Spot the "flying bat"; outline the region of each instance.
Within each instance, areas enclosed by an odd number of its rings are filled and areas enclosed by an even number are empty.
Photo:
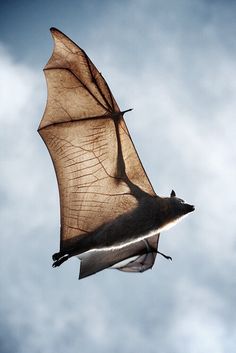
[[[53,53],[44,69],[48,90],[48,97],[45,111],[38,130],[48,149],[52,159],[56,174],[59,188],[61,224],[60,233],[60,251],[53,255],[53,266],[57,267],[74,255],[81,259],[80,279],[110,267],[114,267],[127,272],[142,272],[153,267],[157,253],[171,259],[158,250],[160,232],[171,227],[185,215],[194,210],[194,206],[187,204],[172,191],[170,197],[161,197],[156,194],[146,174],[131,138],[124,119],[124,114],[130,110],[120,110],[105,80],[84,51],[58,29],[51,28],[54,45]]]

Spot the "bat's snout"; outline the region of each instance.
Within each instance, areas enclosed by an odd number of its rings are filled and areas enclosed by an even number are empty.
[[[188,212],[193,212],[195,210],[195,206],[193,205],[188,205]]]

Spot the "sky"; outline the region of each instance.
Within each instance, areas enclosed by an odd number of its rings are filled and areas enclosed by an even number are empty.
[[[93,353],[161,352],[166,353],[234,353],[236,344],[236,311],[235,306],[236,284],[235,270],[236,266],[236,203],[235,199],[236,161],[236,99],[236,24],[235,19],[236,3],[232,1],[189,0],[65,1],[23,1],[4,1],[0,6],[0,205],[1,230],[0,235],[0,353]],[[159,256],[153,269],[142,274],[128,274],[108,269],[78,282],[79,262],[75,257],[55,270],[51,266],[51,256],[59,248],[59,202],[55,175],[49,155],[37,131],[46,104],[47,90],[42,69],[52,53],[53,44],[49,30],[51,26],[59,28],[85,50],[106,79],[121,109],[135,108],[126,117],[127,124],[146,171],[158,196],[168,196],[173,188],[177,195],[196,207],[196,211],[175,227],[161,235],[159,250],[173,257],[172,263]]]

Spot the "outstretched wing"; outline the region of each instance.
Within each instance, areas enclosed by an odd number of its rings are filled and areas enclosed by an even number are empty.
[[[51,31],[55,44],[53,53],[44,70],[48,88],[48,98],[45,112],[39,127],[39,132],[49,150],[56,172],[60,196],[61,224],[61,242],[60,249],[63,253],[69,247],[74,237],[88,234],[103,224],[113,220],[118,216],[135,208],[141,198],[147,194],[154,195],[155,194],[137,154],[123,118],[123,114],[120,110],[105,80],[82,49],[61,32],[52,27]]]

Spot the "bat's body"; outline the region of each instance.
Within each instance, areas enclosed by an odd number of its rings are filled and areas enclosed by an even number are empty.
[[[55,42],[54,53],[45,68],[49,94],[45,112],[39,128],[39,132],[46,143],[54,163],[59,186],[61,210],[61,241],[60,252],[53,255],[54,266],[58,266],[71,256],[83,254],[81,258],[80,278],[87,276],[133,256],[139,257],[118,268],[126,271],[141,272],[152,267],[156,256],[160,232],[174,224],[186,214],[194,210],[194,207],[185,203],[172,192],[171,197],[162,198],[156,195],[149,181],[136,152],[123,118],[124,112],[120,111],[105,81],[87,56],[84,51],[58,30],[51,29]]]
[[[134,210],[125,213],[119,216],[113,221],[103,224],[92,232],[83,236],[74,237],[66,249],[62,252],[54,255],[54,259],[62,255],[70,253],[76,255],[91,250],[95,249],[97,250],[106,248],[115,249],[121,248],[144,239],[147,239],[160,232],[173,226],[187,213],[193,211],[193,206],[180,202],[176,201],[176,199],[170,198],[150,197],[146,196]]]

